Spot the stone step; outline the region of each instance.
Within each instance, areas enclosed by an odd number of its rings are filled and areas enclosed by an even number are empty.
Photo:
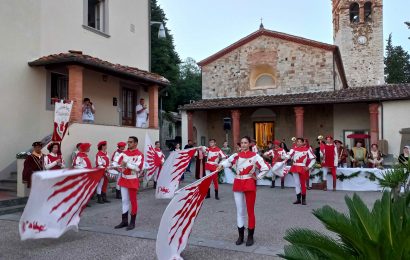
[[[4,180],[0,180],[0,190],[3,191],[17,191],[17,180],[9,179],[2,179]]]
[[[22,212],[24,209],[25,205],[14,205],[16,206],[2,207],[0,209],[0,215],[13,214],[11,213]]]
[[[24,198],[16,198],[4,200],[0,201],[0,209],[8,207],[25,205],[27,202],[28,198],[26,197]]]

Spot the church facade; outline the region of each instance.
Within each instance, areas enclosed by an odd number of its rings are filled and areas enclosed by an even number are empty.
[[[205,145],[208,139],[215,138],[220,144],[227,139],[232,147],[238,142],[241,136],[248,135],[255,138],[259,147],[265,147],[268,141],[279,139],[290,144],[290,139],[295,136],[316,140],[318,135],[332,135],[350,147],[354,144],[354,140],[346,137],[350,134],[357,133],[371,135],[366,144],[381,143],[385,153],[398,154],[402,145],[408,141],[407,128],[410,128],[410,118],[406,114],[410,107],[410,85],[388,85],[384,84],[383,33],[383,9],[381,0],[364,1],[333,0],[334,45],[328,44],[283,33],[265,29],[262,24],[257,31],[243,38],[199,63],[202,70],[202,100],[182,106],[182,139],[184,144],[190,138],[199,145]]]

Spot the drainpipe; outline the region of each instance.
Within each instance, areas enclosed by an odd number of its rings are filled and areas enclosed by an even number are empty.
[[[333,78],[334,92],[336,89],[336,84],[335,79],[336,81],[335,70],[335,55],[333,51]]]
[[[383,104],[380,100],[379,102],[381,107],[381,117],[380,122],[381,120],[381,140],[384,140],[384,109]]]

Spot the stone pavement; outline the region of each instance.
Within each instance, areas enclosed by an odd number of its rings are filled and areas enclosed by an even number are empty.
[[[324,226],[311,214],[311,210],[329,204],[339,210],[347,211],[344,201],[345,194],[351,196],[353,192],[308,191],[307,206],[295,205],[291,203],[295,198],[294,189],[272,189],[268,187],[259,187],[257,192],[256,213],[255,245],[251,247],[233,245],[237,235],[235,206],[231,189],[232,185],[220,185],[220,194],[221,200],[216,201],[212,193],[212,198],[205,201],[195,224],[187,246],[182,255],[185,259],[275,259],[277,254],[281,252],[286,242],[283,237],[287,229],[297,227],[306,227],[325,232]],[[155,239],[162,214],[170,200],[155,200],[153,189],[148,189],[139,193],[138,201],[139,207],[135,230],[131,231],[112,229],[121,221],[120,201],[112,198],[110,204],[99,205],[92,202],[92,207],[86,209],[80,223],[80,231],[76,233],[71,231],[56,240],[49,239],[20,242],[18,234],[17,223],[20,214],[0,216],[0,259],[53,259],[57,257],[61,259],[91,259],[155,259]],[[372,205],[375,200],[382,195],[378,192],[359,192],[361,196],[368,205]]]

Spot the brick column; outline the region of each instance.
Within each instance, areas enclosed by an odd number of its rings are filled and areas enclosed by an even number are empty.
[[[365,13],[364,4],[360,4],[359,13],[360,18],[359,23],[364,23],[365,21]]]
[[[76,65],[67,66],[68,72],[68,98],[73,101],[73,106],[70,121],[73,122],[82,122],[82,113],[83,91],[83,67]]]
[[[295,119],[296,119],[295,124],[296,122],[296,137],[304,137],[304,108],[302,107],[294,107]]]
[[[379,136],[379,125],[378,118],[379,114],[378,110],[379,104],[375,103],[371,104],[369,104],[370,122],[370,138],[371,144],[378,144]]]
[[[148,91],[149,93],[149,128],[153,128],[158,129],[159,124],[158,117],[158,88],[160,88],[156,85],[151,85],[153,86],[150,86]]]
[[[188,127],[188,140],[192,140],[193,142],[193,112],[191,111],[187,111],[187,115],[188,121],[187,125]]]
[[[236,144],[240,142],[240,111],[238,110],[231,110],[232,124],[232,133],[233,147],[236,147]]]

